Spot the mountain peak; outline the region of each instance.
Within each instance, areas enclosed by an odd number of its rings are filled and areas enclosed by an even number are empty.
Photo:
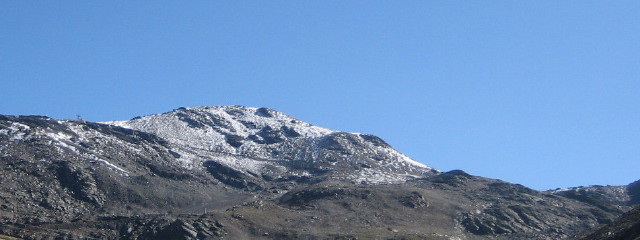
[[[232,105],[220,106],[182,107],[169,112],[141,117],[126,121],[106,122],[109,124],[154,134],[181,148],[182,162],[189,166],[200,166],[202,161],[202,156],[209,156],[219,159],[233,155],[233,160],[220,161],[226,166],[250,172],[264,172],[266,168],[277,169],[300,170],[300,174],[310,174],[310,172],[339,172],[334,178],[362,182],[392,182],[403,181],[429,174],[434,170],[427,166],[411,159],[395,150],[381,139],[373,135],[335,131],[313,125],[272,109]]]
[[[182,107],[169,112],[140,117],[127,121],[106,122],[109,124],[154,133],[172,142],[179,144],[187,143],[191,146],[205,149],[225,151],[235,153],[233,148],[237,148],[249,141],[260,144],[271,144],[281,142],[287,138],[306,137],[317,137],[336,132],[328,129],[314,126],[291,117],[283,113],[267,108],[260,108],[231,105],[229,106],[216,106],[212,107],[206,106],[186,108]],[[240,141],[242,138],[247,141]]]

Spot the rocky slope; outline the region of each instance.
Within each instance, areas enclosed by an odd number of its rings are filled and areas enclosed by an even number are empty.
[[[135,118],[128,121],[97,123],[78,121],[64,121],[38,116],[0,116],[0,235],[31,239],[281,239],[286,238],[321,239],[366,239],[370,238],[415,239],[555,239],[569,237],[587,229],[612,222],[637,202],[636,184],[628,187],[592,187],[540,192],[515,184],[469,175],[459,170],[442,173],[402,155],[378,137],[366,134],[339,132],[311,125],[271,109],[236,106],[182,108],[166,113]]]
[[[178,160],[178,154],[171,149],[168,142],[153,135],[122,128],[87,122],[61,121],[39,116],[20,117],[0,116],[0,165],[1,169],[0,206],[3,210],[0,216],[2,221],[34,222],[67,221],[88,214],[102,213],[106,214],[163,213],[168,209],[179,212],[188,211],[195,207],[227,207],[244,198],[248,198],[250,194],[238,194],[227,190],[209,174],[201,171],[191,171],[183,167]]]
[[[578,239],[585,240],[633,240],[640,239],[640,207],[626,213],[614,222],[593,230],[589,230],[585,232],[578,237]]]

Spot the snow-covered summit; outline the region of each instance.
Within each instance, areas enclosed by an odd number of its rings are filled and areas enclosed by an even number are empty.
[[[366,134],[340,132],[320,127],[301,121],[283,113],[267,108],[259,108],[233,105],[227,106],[178,108],[170,112],[139,117],[126,121],[105,122],[109,124],[154,134],[181,148],[182,160],[186,165],[199,166],[204,156],[209,156],[227,166],[253,173],[262,173],[267,169],[288,172],[299,170],[302,175],[312,172],[344,172],[333,177],[340,179],[362,182],[390,182],[401,181],[433,172],[433,169],[409,158],[395,150],[378,137]]]
[[[328,129],[314,126],[291,117],[283,113],[267,108],[258,108],[233,105],[227,106],[181,108],[165,113],[139,117],[126,121],[106,122],[110,124],[153,133],[171,142],[179,144],[186,144],[193,147],[212,150],[225,151],[232,153],[238,152],[238,148],[242,149],[247,142],[262,143],[270,144],[280,142],[290,137],[319,137],[334,132]]]

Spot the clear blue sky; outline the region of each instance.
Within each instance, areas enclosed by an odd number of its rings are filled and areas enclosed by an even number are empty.
[[[232,104],[270,107],[316,125],[338,130],[376,134],[410,157],[441,170],[463,169],[471,174],[500,179],[539,189],[597,184],[626,184],[640,178],[640,1],[187,1],[0,1],[0,113],[12,115],[36,114],[72,120],[78,114],[90,121],[125,120],[136,116],[165,112],[183,106],[220,105]]]

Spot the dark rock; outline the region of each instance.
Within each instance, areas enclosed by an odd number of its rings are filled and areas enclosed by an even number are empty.
[[[198,233],[194,227],[194,226],[179,219],[174,222],[168,226],[162,229],[154,238],[161,240],[189,240],[198,239]]]
[[[424,198],[419,192],[413,191],[411,193],[400,198],[400,201],[403,205],[411,208],[428,207],[428,203],[427,202]]]
[[[147,166],[151,172],[155,174],[160,177],[167,178],[175,180],[182,180],[191,179],[193,176],[187,173],[180,172],[180,170],[172,168],[171,167],[157,164],[148,164]]]
[[[186,123],[191,127],[196,128],[204,128],[206,125],[203,123],[195,119],[194,119],[189,115],[185,113],[179,112],[175,115],[178,116],[180,120],[185,122]]]
[[[288,127],[284,126],[280,128],[282,129],[281,130],[286,137],[293,138],[299,137],[301,136],[295,129]]]
[[[366,141],[371,143],[375,146],[382,147],[392,147],[380,138],[374,135],[366,134],[360,134],[360,138],[361,137]]]
[[[435,183],[439,183],[446,184],[451,186],[458,187],[464,185],[465,182],[472,178],[472,176],[468,174],[461,170],[454,170],[447,172],[436,175],[428,179],[429,180]]]
[[[627,186],[627,190],[630,197],[630,203],[634,205],[639,205],[640,203],[640,180],[639,180],[632,183]]]
[[[349,133],[333,133],[323,138],[319,144],[320,147],[329,150],[337,151],[346,154],[350,153],[349,149],[355,146],[362,145],[358,140],[356,135]]]
[[[240,136],[234,135],[226,135],[225,138],[227,143],[232,146],[235,147],[240,147],[243,143],[244,138]]]
[[[336,188],[314,187],[314,188],[297,191],[288,193],[283,196],[280,201],[282,204],[286,204],[292,206],[303,206],[308,205],[313,202],[323,199],[341,199],[345,197],[355,197],[361,199],[367,199],[371,194],[371,192],[367,190],[350,189],[342,188]]]
[[[99,191],[97,188],[95,180],[87,173],[81,170],[73,170],[69,162],[63,161],[59,161],[54,163],[56,166],[56,170],[60,184],[61,186],[70,190],[75,198],[92,203],[100,207],[104,202],[104,197],[100,195]]]
[[[223,165],[217,162],[213,161],[207,161],[203,163],[203,165],[211,175],[220,181],[233,187],[242,189],[253,190],[258,190],[263,189],[257,183],[253,182],[249,176],[241,172],[229,167]]]
[[[275,130],[269,126],[266,126],[259,131],[257,135],[261,137],[262,139],[261,141],[257,141],[258,143],[265,144],[270,144],[279,143],[283,141],[284,141],[284,134],[280,131]]]
[[[270,118],[274,116],[274,110],[262,107],[263,108],[258,108],[256,111],[256,115]]]
[[[584,240],[635,240],[640,239],[640,208],[637,208],[624,214],[619,218],[612,223],[600,227],[594,230],[589,230],[584,232],[577,237],[577,239]]]

